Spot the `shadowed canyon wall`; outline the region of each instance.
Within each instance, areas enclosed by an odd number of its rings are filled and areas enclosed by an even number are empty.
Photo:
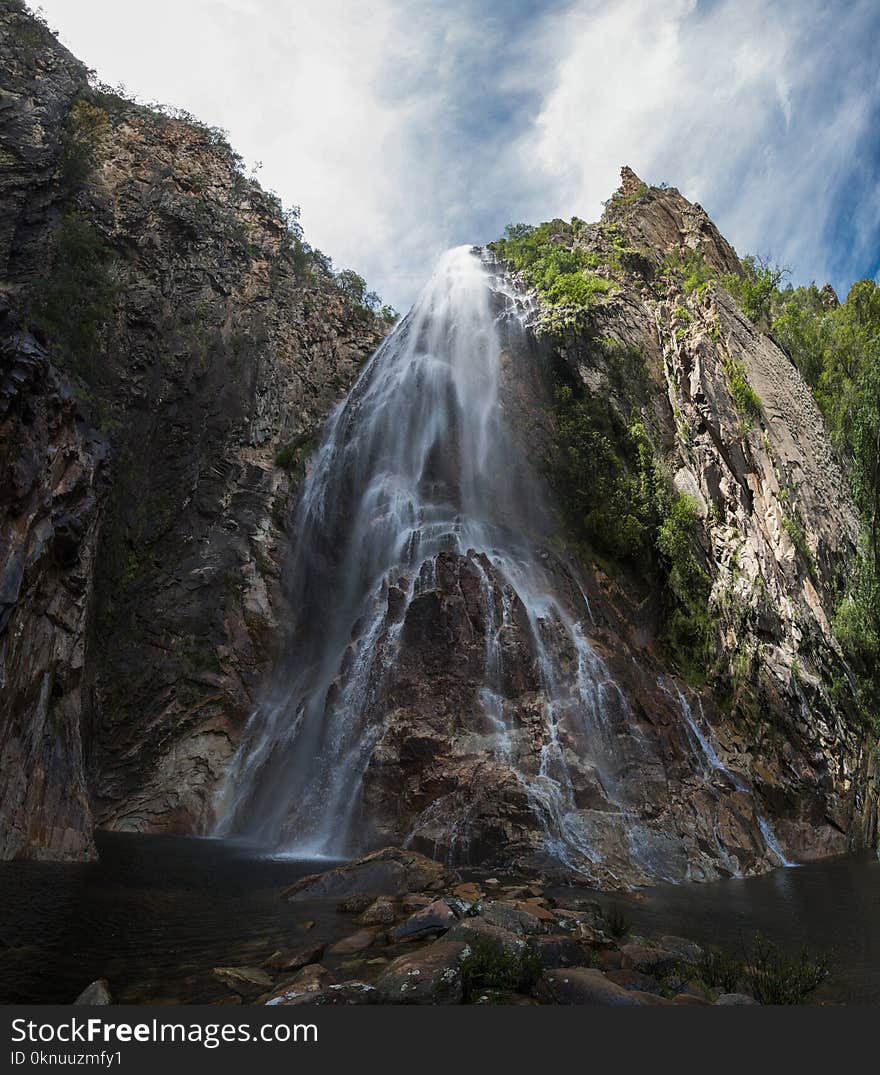
[[[0,4],[3,97],[0,112],[0,257],[2,377],[0,384],[2,628],[2,854],[78,857],[92,852],[91,826],[188,832],[201,828],[209,798],[269,660],[280,613],[279,572],[288,504],[316,430],[388,327],[339,288],[319,253],[310,251],[275,199],[245,177],[221,134],[89,88],[88,71],[15,2]]]

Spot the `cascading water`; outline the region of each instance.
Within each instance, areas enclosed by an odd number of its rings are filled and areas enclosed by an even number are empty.
[[[656,745],[648,742],[627,700],[586,634],[591,610],[578,581],[548,554],[544,540],[553,531],[525,453],[506,417],[516,402],[502,391],[511,336],[522,342],[527,305],[466,246],[446,253],[416,304],[375,353],[346,400],[333,413],[303,489],[295,520],[293,558],[285,580],[292,621],[270,688],[247,727],[219,800],[217,834],[237,834],[302,857],[341,857],[369,849],[379,838],[432,845],[452,857],[467,856],[477,818],[493,796],[508,803],[492,823],[517,839],[529,828],[538,834],[544,853],[578,870],[600,863],[638,877],[679,879],[688,869],[674,837],[649,822],[656,811],[639,773],[664,770]],[[408,698],[400,666],[425,613],[416,611],[434,593],[439,646],[451,629],[443,618],[454,589],[469,647],[481,655],[472,675],[459,677],[464,702],[433,716],[434,727],[410,736],[410,760],[428,772],[411,796],[416,809],[394,813],[395,791],[384,796],[381,826],[366,803],[395,733],[393,716],[420,710]],[[527,684],[511,688],[512,666],[528,667]],[[430,770],[430,759],[444,751],[448,771]],[[385,781],[401,788],[402,762]],[[523,642],[517,659],[510,658],[515,638]]]

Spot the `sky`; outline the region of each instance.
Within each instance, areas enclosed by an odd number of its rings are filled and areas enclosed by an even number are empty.
[[[627,163],[648,183],[668,183],[703,205],[740,254],[760,252],[791,268],[794,283],[831,280],[843,297],[853,281],[880,273],[880,2],[873,0],[145,0],[37,0],[32,4],[102,81],[145,100],[184,108],[209,124],[223,128],[263,185],[300,210],[306,238],[342,268],[354,268],[397,309],[407,309],[444,248],[492,240],[511,222],[535,223],[555,217],[597,219]]]

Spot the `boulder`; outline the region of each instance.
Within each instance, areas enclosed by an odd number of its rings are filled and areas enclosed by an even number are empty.
[[[335,983],[333,975],[319,964],[313,964],[303,968],[292,978],[277,986],[270,996],[266,1001],[266,1005],[292,1005],[304,1002],[304,998],[321,991]]]
[[[254,996],[272,986],[272,978],[261,968],[244,966],[246,967],[218,967],[213,969],[213,975],[240,996]]]
[[[530,909],[525,909],[523,904],[506,901],[481,900],[476,907],[477,914],[488,923],[518,934],[536,934],[548,932],[548,922],[540,917]],[[550,921],[556,921],[551,914],[545,912]]]
[[[729,993],[727,994],[721,994],[716,1001],[716,1005],[731,1006],[736,1006],[757,1005],[758,1003],[754,998],[748,995],[739,993]]]
[[[374,1004],[382,1002],[382,996],[374,986],[358,980],[352,980],[337,984],[333,984],[322,990],[304,994],[298,1003],[305,1005],[326,1006],[349,1006],[365,1004]]]
[[[359,859],[323,873],[302,878],[282,892],[282,898],[293,901],[323,898],[339,899],[357,893],[401,896],[414,891],[440,891],[456,882],[457,876],[446,867],[416,852],[390,847],[374,852]]]
[[[693,941],[672,935],[664,935],[659,938],[658,942],[661,948],[676,955],[682,962],[693,964],[698,963],[703,955],[703,949]]]
[[[266,969],[277,973],[290,972],[296,971],[311,964],[316,964],[321,958],[324,951],[324,945],[319,944],[296,950],[290,950],[280,949],[273,953],[263,964]]]
[[[359,920],[363,925],[369,926],[373,925],[384,926],[391,925],[397,917],[396,905],[394,899],[388,896],[379,896],[364,911]]]
[[[388,1002],[416,1004],[459,1004],[462,999],[461,961],[469,951],[468,944],[461,942],[442,940],[395,959],[380,976],[376,984],[378,990]]]
[[[357,914],[366,910],[374,901],[374,896],[365,892],[356,892],[346,897],[339,902],[336,909],[340,913],[353,913]]]
[[[640,995],[613,982],[602,972],[594,968],[579,967],[545,971],[537,983],[536,994],[545,1003],[561,1005],[588,1005],[621,1006],[646,1005],[659,998],[646,999],[650,994]]]
[[[376,939],[378,931],[373,928],[363,928],[333,944],[328,950],[328,955],[341,956],[356,954],[370,947]]]
[[[662,948],[656,948],[634,942],[621,946],[621,964],[624,969],[633,969],[643,973],[661,977],[666,973],[671,972],[681,961],[679,956]]]
[[[408,914],[411,914],[427,906],[434,901],[432,897],[417,893],[407,893],[401,900],[401,904],[402,910]]]
[[[107,979],[99,979],[89,984],[78,996],[73,1003],[75,1005],[108,1005],[112,1004]]]
[[[628,990],[649,993],[658,993],[660,988],[658,981],[654,977],[632,969],[610,969],[605,972],[609,980]]]
[[[535,935],[530,941],[538,953],[543,967],[547,969],[554,969],[568,967],[582,967],[588,958],[587,952],[584,946],[568,934]]]
[[[423,908],[389,931],[389,936],[392,941],[415,940],[446,931],[457,921],[456,915],[446,902],[441,899],[434,902]]]
[[[455,886],[452,890],[452,895],[462,900],[473,903],[478,901],[484,896],[484,891],[479,885],[474,882],[467,882]]]
[[[528,942],[525,937],[489,923],[480,918],[471,917],[460,920],[445,933],[444,941],[459,941],[472,944],[481,940],[498,942],[508,954],[515,954],[521,952],[526,946]]]

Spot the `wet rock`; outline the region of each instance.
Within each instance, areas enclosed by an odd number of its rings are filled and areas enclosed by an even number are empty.
[[[374,896],[365,892],[358,892],[350,895],[339,902],[336,909],[340,913],[349,913],[358,914],[366,910],[375,900]]]
[[[357,980],[353,980],[331,985],[320,991],[303,994],[298,1003],[305,1005],[326,1006],[349,1006],[367,1004],[376,1004],[382,1002],[382,995],[373,985]]]
[[[548,920],[555,922],[554,916],[544,911],[541,918],[534,912],[542,909],[527,909],[521,904],[511,902],[482,900],[477,906],[476,911],[484,921],[515,933],[528,934],[544,933],[548,931]]]
[[[376,984],[377,988],[390,1003],[434,1004],[459,1004],[462,998],[461,960],[469,950],[467,943],[441,940],[410,954],[406,954],[394,960],[382,974]]]
[[[484,896],[484,891],[479,885],[474,882],[467,882],[455,886],[452,890],[452,895],[460,899],[473,904],[479,901]]]
[[[595,959],[601,969],[605,971],[613,969],[622,969],[623,962],[622,955],[619,949],[613,948],[600,948],[595,953]]]
[[[605,972],[609,980],[626,989],[649,993],[659,992],[660,984],[653,976],[631,969],[610,969]]]
[[[624,1006],[643,1005],[651,1002],[609,980],[601,971],[591,968],[580,967],[561,970],[544,971],[536,987],[536,995],[546,1003],[565,1005],[587,1005]]]
[[[265,1002],[268,1005],[291,1005],[302,1003],[304,998],[321,991],[335,983],[333,975],[325,968],[319,964],[313,964],[304,967],[292,978],[275,987],[272,993]]]
[[[687,939],[671,935],[663,935],[658,938],[658,943],[661,948],[673,954],[681,961],[688,964],[697,964],[703,956],[703,948],[694,942]]]
[[[296,950],[289,950],[281,949],[273,953],[263,964],[266,969],[278,973],[295,971],[308,965],[318,963],[324,952],[325,945],[320,944]]]
[[[455,882],[455,875],[447,867],[415,852],[392,847],[376,851],[357,860],[323,873],[303,878],[283,891],[282,898],[293,900],[325,898],[340,898],[362,893],[377,895],[402,895],[415,891],[440,891]]]
[[[397,917],[396,903],[391,897],[377,897],[364,911],[360,918],[360,922],[364,925],[377,925],[382,926],[391,925]]]
[[[363,951],[371,946],[377,938],[378,930],[374,928],[363,928],[333,944],[327,951],[328,955],[337,956],[352,955]]]
[[[401,908],[406,914],[411,914],[427,906],[434,901],[434,897],[416,893],[407,893],[401,900]]]
[[[588,953],[584,946],[567,934],[551,934],[532,937],[531,942],[538,953],[543,967],[549,969],[555,969],[569,967],[582,967],[588,959]]]
[[[621,947],[621,964],[624,969],[632,969],[650,975],[660,976],[675,969],[680,961],[679,957],[674,953],[661,948],[655,948],[632,942]]]
[[[260,967],[218,967],[213,969],[213,975],[236,993],[242,996],[255,996],[272,985],[272,978]]]
[[[112,1000],[109,991],[109,985],[107,979],[99,979],[89,984],[79,995],[73,1003],[77,1005],[112,1005]]]
[[[444,935],[444,941],[451,941],[471,943],[486,941],[497,943],[509,954],[519,954],[526,948],[528,941],[526,937],[489,923],[478,917],[470,917],[457,921]]]
[[[389,938],[395,942],[420,939],[446,931],[457,921],[457,916],[443,899],[432,902],[389,931]]]

